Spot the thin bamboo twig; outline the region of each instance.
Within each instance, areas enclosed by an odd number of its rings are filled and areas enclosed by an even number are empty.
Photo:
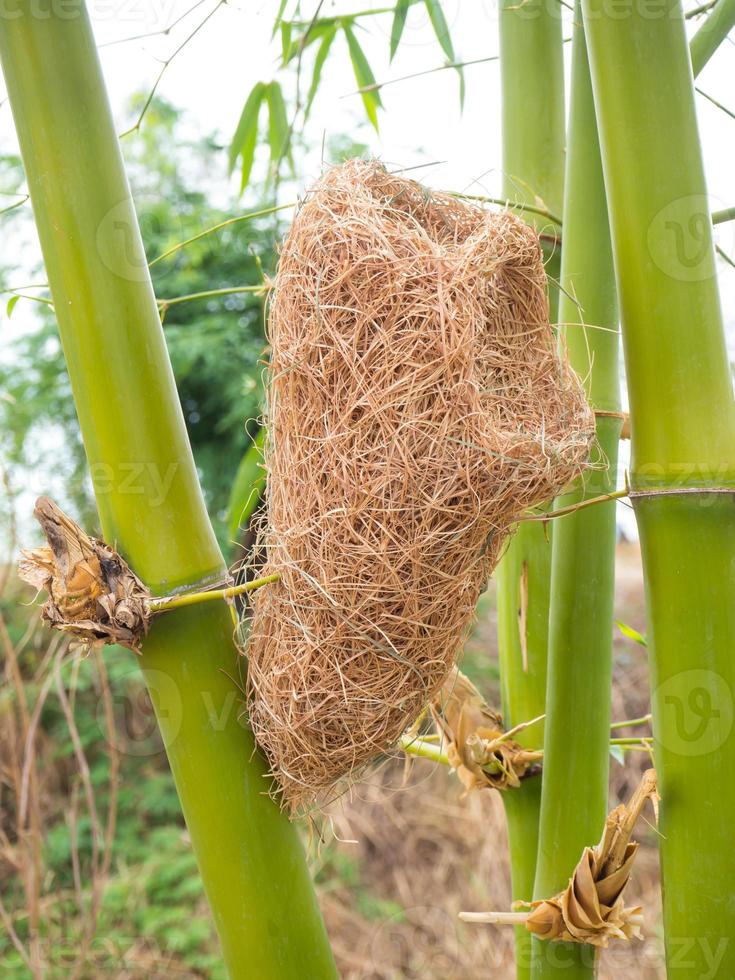
[[[407,735],[403,735],[399,742],[400,748],[407,754],[417,757],[440,763],[447,766],[451,766],[449,759],[439,746],[423,738]]]
[[[433,68],[412,73],[399,77],[361,87],[340,97],[344,99],[383,89],[389,86],[447,70],[456,69],[479,64],[495,62],[499,60],[499,56],[495,55],[466,61],[452,61]]]
[[[735,220],[735,207],[730,207],[713,212],[711,216],[713,224],[718,224]]]
[[[561,218],[549,209],[523,201],[517,202],[509,198],[495,197],[480,195],[475,195],[459,192],[449,192],[451,196],[464,200],[474,201],[480,203],[485,203],[494,204],[545,218],[557,225],[561,226],[562,222]]]
[[[174,60],[199,33],[219,9],[224,6],[227,0],[218,0],[217,4],[176,48],[169,57],[165,59],[135,123],[118,136],[121,139],[139,130],[161,82],[166,72]]]
[[[396,6],[385,6],[376,8],[366,8],[355,12],[326,17],[321,19],[320,23],[330,24],[342,20],[349,20],[395,13]],[[311,22],[304,20],[293,20],[289,22],[292,27],[303,28],[308,28]],[[408,0],[409,6],[422,2],[422,0]]]
[[[20,207],[29,201],[30,197],[29,195],[24,195],[21,200],[17,201],[10,205],[0,209],[0,215],[4,214],[13,210]]]
[[[651,723],[652,719],[652,715],[650,713],[639,718],[623,720],[614,722],[612,722],[610,726],[611,730],[627,727],[632,727]]]
[[[232,295],[245,294],[249,293],[266,295],[270,288],[267,282],[259,285],[249,285],[238,287],[227,287],[203,291],[170,298],[163,298],[157,299],[158,306],[165,310],[172,306],[187,302],[195,301],[208,298],[214,298]]]
[[[175,27],[189,16],[209,0],[198,0],[192,6],[179,15],[164,28],[145,33],[112,40],[99,45],[100,49],[140,40],[146,40],[152,37],[168,35]]]
[[[735,120],[735,112],[734,112],[721,103],[715,98],[700,88],[695,86],[695,91],[706,99],[717,108],[721,110],[731,118]]]
[[[270,215],[283,210],[291,209],[297,206],[298,202],[290,202],[285,204],[277,205],[227,219],[212,226],[181,242],[177,243],[155,257],[149,263],[149,269],[184,248],[216,232],[239,223]]]
[[[266,585],[279,581],[281,576],[278,572],[274,574],[222,589],[188,593],[178,595],[152,598],[148,602],[148,608],[153,615],[214,600],[227,600],[256,590]]]
[[[576,513],[581,510],[616,500],[627,498],[632,494],[627,487],[612,492],[585,499],[570,505],[539,514],[532,514],[521,517],[518,523],[533,522],[540,522],[544,523]]]
[[[691,19],[713,9],[719,0],[705,0],[707,1],[688,11],[684,15],[685,19]]]

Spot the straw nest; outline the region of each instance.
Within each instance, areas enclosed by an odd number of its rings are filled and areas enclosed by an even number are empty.
[[[305,197],[283,247],[269,314],[271,352],[265,463],[268,477],[265,573],[280,572],[281,581],[256,593],[249,646],[248,697],[252,726],[291,811],[319,802],[324,791],[391,747],[441,687],[457,658],[478,598],[512,523],[528,508],[554,497],[586,464],[595,424],[577,378],[557,352],[549,321],[545,274],[536,233],[511,213],[490,213],[387,172],[379,163],[353,160],[328,171]]]

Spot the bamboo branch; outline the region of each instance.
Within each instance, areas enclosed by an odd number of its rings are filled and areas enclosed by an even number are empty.
[[[158,299],[157,302],[160,307],[165,310],[172,306],[202,299],[250,293],[258,295],[266,295],[271,287],[266,283],[259,285],[250,285],[238,287],[227,287],[203,291],[176,297]]]
[[[227,219],[212,226],[183,241],[172,246],[152,259],[149,263],[150,268],[184,248],[206,237],[223,229],[239,223],[270,215],[286,209],[291,209],[297,206],[297,201],[270,207]]]
[[[503,207],[539,216],[561,226],[562,222],[560,217],[548,209],[536,204],[533,204],[522,201],[518,202],[506,198],[502,198],[456,192],[449,192],[450,196],[457,197],[458,199],[499,205]]]
[[[706,99],[716,107],[725,113],[731,118],[735,119],[735,113],[712,96],[707,93],[700,88],[695,86],[695,91]]]
[[[281,579],[281,574],[276,573],[256,579],[238,585],[220,589],[186,593],[178,595],[151,598],[148,602],[148,607],[151,614],[157,614],[214,600],[227,600],[256,590],[266,585],[274,583]]]
[[[180,53],[198,34],[219,9],[225,4],[228,0],[218,0],[217,4],[176,48],[170,56],[164,61],[135,123],[129,128],[119,135],[121,139],[139,130],[145,116],[153,100],[164,75],[173,61]]]
[[[695,77],[699,74],[735,25],[735,0],[718,0],[690,42],[690,48],[693,72]]]

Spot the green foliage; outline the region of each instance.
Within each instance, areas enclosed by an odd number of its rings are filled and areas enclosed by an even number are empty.
[[[457,61],[447,22],[439,0],[425,0],[426,8],[435,33],[441,47],[448,59],[450,64]],[[460,105],[464,106],[465,86],[463,67],[457,66],[460,82]]]
[[[354,76],[368,120],[377,132],[379,128],[378,112],[383,106],[380,94],[381,84],[377,82],[368,55],[356,32],[365,18],[393,14],[390,35],[390,62],[394,59],[402,38],[409,9],[414,4],[423,3],[438,42],[449,63],[457,69],[460,83],[460,105],[464,106],[465,82],[463,67],[458,63],[449,28],[440,0],[397,0],[395,7],[361,11],[354,14],[317,17],[311,21],[283,19],[288,0],[281,0],[273,27],[272,40],[280,33],[280,60],[282,69],[292,68],[291,79],[296,89],[294,119],[289,127],[285,118],[283,88],[279,82],[257,82],[248,95],[229,150],[231,172],[239,158],[242,162],[241,189],[245,188],[250,180],[258,138],[260,109],[264,101],[269,105],[268,141],[270,148],[269,176],[277,180],[283,159],[288,159],[293,168],[290,152],[296,124],[299,120],[302,128],[306,125],[322,79],[324,67],[339,33],[344,37]],[[304,54],[312,47],[316,48],[308,93],[302,103],[300,84]]]
[[[353,30],[352,22],[347,18],[343,20],[342,25],[347,42],[351,61],[356,81],[361,91],[361,96],[368,117],[377,132],[378,128],[377,109],[383,106],[378,89],[370,90],[370,86],[375,86],[375,78],[367,58]]]
[[[291,132],[288,120],[285,102],[279,81],[272,81],[267,84],[259,81],[252,89],[247,99],[232,141],[229,152],[229,166],[232,173],[239,157],[242,161],[241,178],[241,193],[249,183],[258,139],[260,114],[262,105],[266,104],[268,108],[267,140],[270,151],[269,176],[274,177],[279,171],[281,162],[285,158],[292,162],[290,146]],[[281,28],[288,32],[290,25],[283,23]]]
[[[260,499],[265,483],[265,473],[262,466],[262,453],[265,431],[263,427],[252,445],[244,454],[232,485],[227,511],[227,526],[230,539],[236,539],[240,529],[246,526]]]
[[[648,643],[646,637],[633,627],[619,620],[616,620],[616,625],[623,635],[643,647],[647,647]]]
[[[230,147],[229,156],[229,168],[232,173],[239,156],[242,160],[241,191],[247,186],[252,168],[258,132],[258,126],[260,111],[267,87],[263,82],[258,82],[251,91],[247,99]]]
[[[397,51],[403,32],[410,4],[410,0],[398,0],[395,9],[390,40],[390,60],[392,61]]]
[[[224,541],[231,486],[240,461],[252,441],[245,420],[259,416],[262,395],[261,362],[264,340],[262,299],[250,293],[175,304],[166,310],[164,328],[190,438],[216,530]],[[0,365],[0,453],[18,473],[17,483],[23,482],[23,473],[35,468],[42,472],[49,442],[64,447],[54,455],[54,472],[64,491],[53,488],[87,522],[94,513],[76,416],[52,310],[39,306],[36,329],[19,336]],[[231,210],[210,204],[206,191],[217,191],[211,176],[222,172],[218,148],[211,139],[185,140],[179,111],[158,99],[148,111],[147,125],[130,145],[127,162],[149,261],[175,244],[231,216]],[[156,293],[161,300],[219,288],[261,284],[264,271],[273,270],[275,259],[272,218],[239,223],[189,245],[152,268]],[[266,95],[281,120],[273,135],[274,144],[281,134],[285,110],[273,88]],[[13,270],[4,270],[4,281],[13,284]]]
[[[325,33],[320,44],[315,58],[311,85],[310,86],[304,111],[304,124],[307,120],[321,80],[322,71],[337,32],[337,24],[333,23]]]

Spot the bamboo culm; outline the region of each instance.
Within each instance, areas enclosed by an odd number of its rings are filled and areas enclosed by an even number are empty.
[[[204,507],[164,340],[162,328],[86,9],[80,0],[54,5],[40,17],[32,0],[19,0],[0,29],[0,54],[104,534],[155,595],[183,587],[214,587],[227,572]],[[336,972],[297,831],[268,794],[267,768],[239,716],[238,655],[233,643],[233,624],[226,604],[212,602],[157,617],[145,642],[140,662],[153,703],[231,978],[335,978]]]
[[[585,847],[599,840],[607,811],[616,519],[614,500],[573,512],[555,521],[552,562],[544,768],[534,899],[550,898],[564,889]],[[571,492],[555,501],[556,511],[611,492],[615,486],[618,442],[621,429],[616,296],[607,209],[581,11],[577,6],[573,38],[570,109],[564,199],[564,226],[561,263],[560,340],[567,349],[571,365],[584,381],[590,403],[598,414],[596,464]],[[533,940],[533,980],[560,975],[578,979],[594,977],[596,956],[592,946]]]
[[[545,213],[518,211],[541,231],[558,235],[559,227],[548,214],[562,214],[565,124],[562,26],[558,8],[541,0],[532,0],[520,6],[512,0],[503,0],[500,9],[500,62],[502,101],[503,199],[539,209]],[[521,525],[511,540],[497,573],[498,628],[503,714],[507,728],[544,713],[545,698],[552,527],[529,523]],[[541,786],[539,775],[524,780],[520,789],[504,794],[509,837],[513,899],[528,899],[532,894],[535,871]],[[531,977],[531,936],[522,926],[516,929],[516,977],[521,980]],[[559,256],[556,248],[548,262],[552,319],[556,314],[558,293],[553,284],[559,276]],[[538,747],[540,729],[519,734],[520,743]]]
[[[582,0],[610,220],[631,410],[632,436],[631,489],[648,493],[633,498],[642,550],[649,627],[654,747],[661,796],[660,827],[666,953],[670,975],[682,980],[705,976],[735,977],[735,920],[732,886],[735,875],[735,854],[731,840],[735,803],[735,732],[732,726],[735,687],[735,518],[730,494],[706,492],[735,486],[735,405],[717,285],[712,233],[695,109],[690,59],[681,7],[671,0],[656,20],[648,19],[637,4],[620,20],[605,15],[604,0]]]

